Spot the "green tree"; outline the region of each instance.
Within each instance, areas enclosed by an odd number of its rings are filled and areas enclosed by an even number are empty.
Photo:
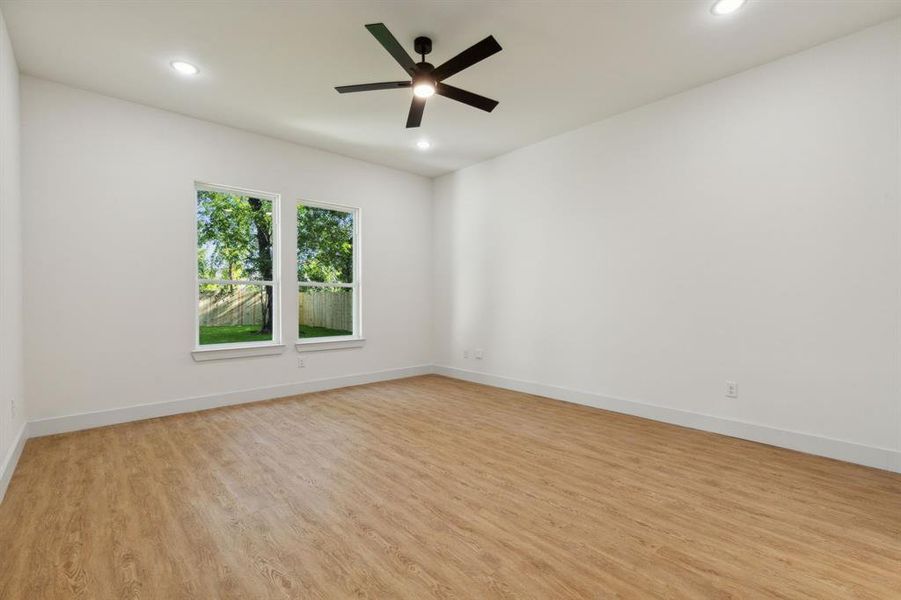
[[[297,264],[299,281],[331,283],[351,283],[353,274],[353,217],[351,213],[299,205],[297,211]]]

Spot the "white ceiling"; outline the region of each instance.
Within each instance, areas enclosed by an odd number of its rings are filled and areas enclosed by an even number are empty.
[[[739,13],[715,18],[709,11],[712,0],[553,1],[505,2],[469,1],[362,2],[349,0],[324,2],[254,1],[168,1],[0,0],[19,65],[24,73],[430,176],[441,174],[901,15],[901,0],[751,0]],[[404,79],[404,72],[362,26],[383,21],[412,55],[412,38],[429,34],[435,45],[429,60],[436,65],[492,33],[505,50],[450,79],[449,83],[501,101],[491,115],[438,96],[429,100],[421,129],[404,129],[411,91],[397,90],[338,95],[333,86]],[[192,80],[176,74],[168,66],[176,58],[198,64],[202,72]],[[417,150],[414,143],[424,136],[434,145],[427,153]]]

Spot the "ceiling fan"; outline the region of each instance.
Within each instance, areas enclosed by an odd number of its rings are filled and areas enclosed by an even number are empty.
[[[502,49],[493,36],[489,36],[437,67],[425,61],[425,55],[431,52],[432,42],[430,38],[421,36],[414,40],[414,51],[421,56],[421,62],[416,63],[408,54],[383,23],[374,23],[365,26],[376,39],[412,78],[408,81],[400,81],[341,86],[334,88],[340,93],[406,88],[412,87],[414,95],[406,123],[407,128],[420,127],[427,98],[437,94],[485,111],[490,112],[497,106],[498,101],[443,83],[444,80],[461,71],[498,52]]]

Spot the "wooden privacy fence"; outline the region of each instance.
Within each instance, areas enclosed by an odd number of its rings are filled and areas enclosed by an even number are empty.
[[[260,290],[241,286],[234,287],[232,293],[219,295],[201,293],[199,310],[200,316],[200,326],[247,325],[260,325],[263,321],[262,296]]]
[[[262,294],[256,289],[244,287],[236,287],[231,294],[217,295],[201,294],[199,311],[201,326],[249,325],[258,325],[262,323]],[[347,331],[353,331],[353,307],[351,290],[345,288],[338,291],[312,289],[303,291],[298,294],[298,316],[300,324]]]
[[[353,316],[352,291],[347,288],[339,288],[339,291],[318,290],[314,289],[305,290],[299,293],[298,314],[300,324],[322,327],[351,332],[353,328]]]

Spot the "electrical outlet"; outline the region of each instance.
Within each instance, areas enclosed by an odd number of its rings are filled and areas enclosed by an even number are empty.
[[[463,354],[463,358],[465,359],[469,359],[470,357],[470,352],[468,349],[464,349]]]
[[[479,360],[483,359],[484,355],[484,351],[481,349],[476,349],[474,352],[474,357]]]
[[[738,398],[738,387],[736,381],[726,381],[725,393],[726,397],[731,398]]]
[[[305,368],[305,358],[303,357],[299,357],[298,360],[298,368]]]

